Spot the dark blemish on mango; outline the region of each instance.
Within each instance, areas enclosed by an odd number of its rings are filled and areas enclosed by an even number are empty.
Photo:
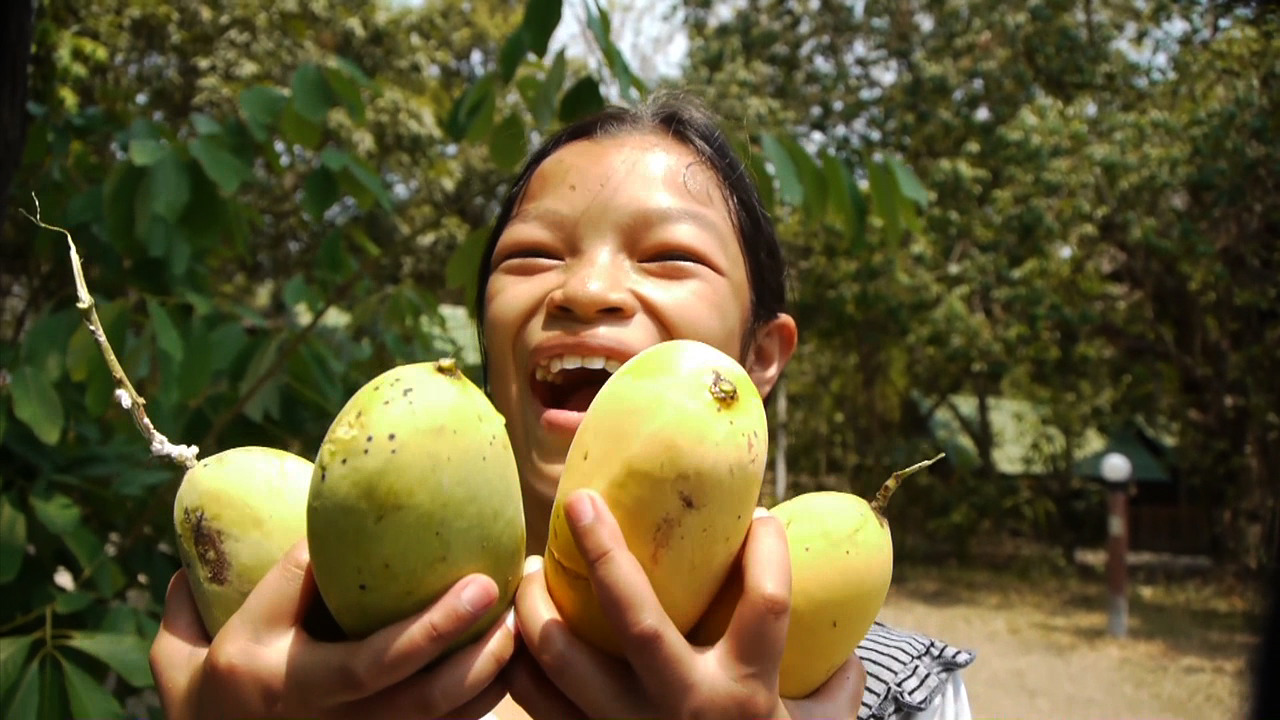
[[[369,449],[367,448],[362,452],[366,455],[370,454],[369,453]]]
[[[407,388],[402,391],[402,397],[407,397],[413,390],[413,388]]]
[[[390,451],[391,453],[392,454],[396,454],[397,450],[394,448]]]
[[[370,442],[373,440],[373,436],[371,434],[367,436],[366,441],[366,442]]]
[[[192,527],[192,541],[201,567],[214,585],[222,586],[229,582],[230,562],[223,546],[223,533],[205,522],[205,513],[201,510],[192,513],[190,508],[184,508],[183,513],[184,523]]]
[[[680,502],[683,508],[687,510],[691,510],[696,509],[695,501],[692,495],[686,490],[679,490],[678,494]],[[585,453],[584,455],[584,461],[585,459]]]
[[[345,457],[341,459],[341,464],[345,465],[347,462],[347,457],[346,459]]]
[[[367,590],[367,588],[366,584],[361,583],[359,586],[359,589],[363,591],[366,590]]]
[[[394,441],[396,437],[396,433],[390,433],[388,436],[388,440],[393,441]]]
[[[837,621],[832,620],[832,627],[835,628],[837,627]]]

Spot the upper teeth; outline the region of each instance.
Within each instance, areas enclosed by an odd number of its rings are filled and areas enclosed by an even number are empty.
[[[564,355],[543,358],[535,370],[535,374],[538,380],[555,380],[554,376],[562,370],[573,369],[583,367],[593,369],[604,369],[610,373],[616,372],[621,365],[619,361],[601,356],[589,355],[564,354]]]

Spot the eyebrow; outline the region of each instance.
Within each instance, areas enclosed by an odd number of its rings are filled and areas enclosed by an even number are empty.
[[[623,228],[629,232],[642,228],[650,228],[663,225],[687,223],[694,225],[715,236],[721,235],[724,229],[709,213],[695,208],[679,207],[650,207],[631,212]],[[540,224],[555,230],[566,231],[573,224],[574,216],[558,209],[550,207],[526,206],[513,215],[508,221],[508,226],[526,222]]]

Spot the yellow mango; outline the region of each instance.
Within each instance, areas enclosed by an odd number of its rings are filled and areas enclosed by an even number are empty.
[[[510,604],[522,574],[526,538],[519,479],[504,420],[484,393],[448,359],[402,365],[383,372],[358,390],[334,418],[317,453],[307,504],[308,536],[317,589],[336,622],[349,637],[360,638],[426,608],[465,575],[476,572],[488,575],[499,585],[499,602],[475,625],[449,647],[453,649],[483,634]]]
[[[228,449],[203,459],[185,473],[176,494],[173,517],[179,558],[184,566],[201,619],[210,636],[214,637],[261,579],[290,547],[305,537],[306,503],[313,467],[311,462],[294,454],[269,447],[249,446]]]
[[[736,360],[712,346],[697,341],[680,339],[656,344],[629,359],[607,380],[588,408],[570,446],[553,505],[544,565],[549,594],[572,630],[593,645],[616,655],[622,650],[593,593],[583,559],[567,525],[563,502],[572,492],[585,488],[597,490],[619,523],[629,549],[638,560],[669,617],[683,634],[697,621],[723,583],[744,540],[759,496],[767,456],[768,428],[763,402],[751,378]]]
[[[891,583],[893,567],[892,534],[884,513],[889,499],[902,478],[939,460],[942,456],[894,473],[870,503],[856,494],[836,491],[817,491],[800,494],[773,507],[769,512],[781,521],[786,531],[792,574],[790,620],[779,675],[779,695],[789,698],[807,697],[827,681],[855,650],[879,614]],[[688,635],[695,644],[710,645],[722,637],[743,592],[740,567],[723,586],[703,618]]]

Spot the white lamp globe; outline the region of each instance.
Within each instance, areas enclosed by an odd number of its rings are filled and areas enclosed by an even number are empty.
[[[1125,455],[1118,452],[1110,452],[1101,457],[1100,470],[1102,476],[1106,481],[1114,483],[1126,482],[1131,478],[1133,470],[1132,461]]]

